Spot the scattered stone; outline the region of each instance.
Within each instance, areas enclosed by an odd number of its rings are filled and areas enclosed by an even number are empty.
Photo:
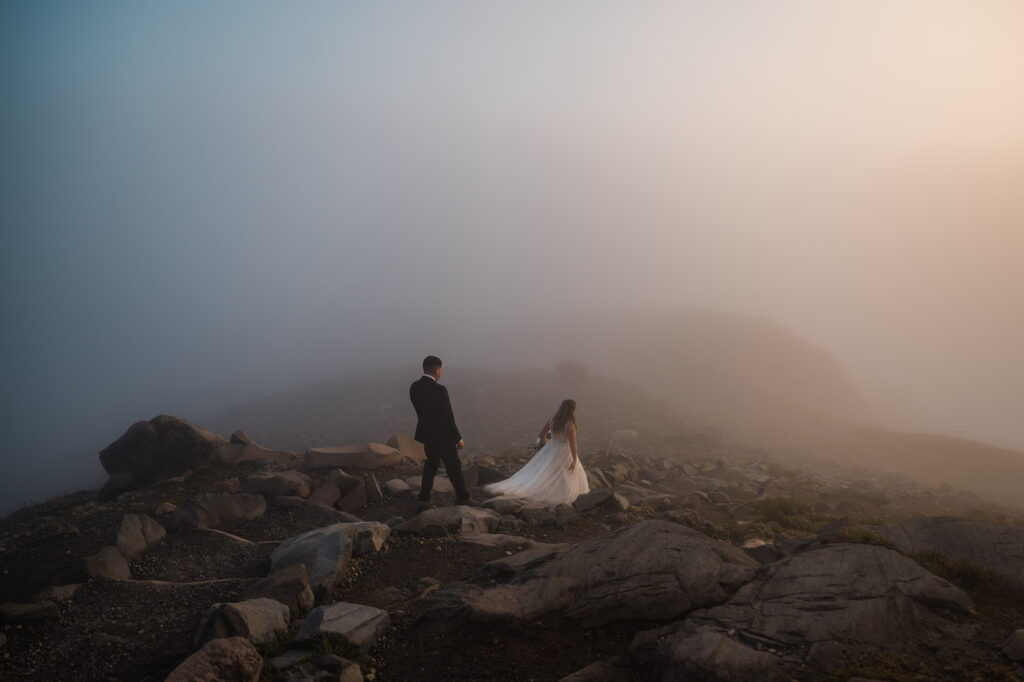
[[[307,450],[303,467],[306,471],[332,467],[349,467],[357,469],[371,469],[398,464],[402,461],[402,455],[397,449],[378,443],[367,443],[340,447],[324,448],[315,448]]]
[[[307,497],[312,489],[312,482],[309,476],[301,472],[293,470],[288,471],[255,473],[245,477],[241,482],[243,492],[262,495],[266,498],[289,496]]]
[[[8,603],[0,604],[0,623],[10,624],[49,619],[59,619],[61,614],[57,605],[52,601],[47,600],[30,603]]]
[[[341,495],[339,488],[333,481],[325,482],[325,483],[313,491],[307,498],[310,502],[314,502],[330,506],[332,506],[340,499]]]
[[[132,576],[128,562],[114,546],[106,546],[96,554],[86,558],[84,567],[85,573],[91,577],[124,580],[130,580]]]
[[[242,492],[242,485],[240,480],[237,476],[214,483],[207,490],[208,493],[216,493],[237,494]]]
[[[278,634],[287,631],[289,622],[289,607],[274,599],[266,598],[257,598],[235,603],[218,603],[211,606],[204,617],[195,638],[196,647],[212,640],[239,636],[247,638],[255,644],[264,644],[273,641]]]
[[[584,512],[594,508],[607,500],[614,494],[610,488],[596,488],[587,493],[579,495],[572,504],[576,511],[580,512]]]
[[[170,516],[169,523],[175,527],[180,528],[215,529],[229,531],[242,523],[262,516],[266,510],[266,501],[262,495],[245,493],[236,495],[224,494],[208,494],[193,500],[187,500]]]
[[[59,602],[71,600],[80,587],[79,583],[59,586],[52,586],[45,589],[36,594],[33,600],[37,602],[44,601],[50,601]]]
[[[98,501],[103,502],[109,501],[115,499],[122,494],[132,489],[135,484],[135,477],[130,473],[124,472],[112,475],[104,485],[98,492],[96,497]]]
[[[410,485],[404,481],[398,478],[389,480],[385,484],[385,489],[389,495],[396,497],[403,497],[412,494],[412,489]]]
[[[388,627],[390,620],[386,611],[363,605],[340,602],[316,608],[307,615],[295,639],[299,642],[311,640],[324,633],[332,633],[342,635],[350,642],[361,647],[368,647],[374,644],[382,632]]]
[[[130,473],[139,483],[150,483],[157,475],[176,476],[207,462],[213,451],[228,442],[222,437],[198,427],[184,420],[168,415],[160,415],[153,420],[136,422],[116,441],[100,452],[100,461],[106,471],[111,474]]]
[[[154,513],[158,516],[162,516],[172,514],[178,508],[175,504],[168,502],[162,502],[156,509]]]
[[[263,659],[252,643],[244,637],[232,637],[210,640],[198,651],[187,658],[166,678],[166,682],[258,682],[263,668]]]
[[[458,532],[465,534],[488,533],[500,529],[502,522],[501,517],[493,511],[466,506],[448,506],[425,511],[396,527],[395,532],[430,537],[436,537]]]
[[[273,573],[249,587],[242,596],[243,599],[269,598],[277,601],[287,606],[292,620],[302,617],[314,606],[314,596],[309,583],[305,565],[300,563],[282,569]]]
[[[150,517],[144,515],[126,514],[123,518],[117,537],[117,547],[122,556],[130,561],[135,559],[149,548],[162,540],[165,536],[166,532],[163,526]]]
[[[480,504],[481,507],[492,510],[499,514],[516,514],[522,509],[525,503],[521,498],[505,495],[502,495],[486,500]]]
[[[630,504],[626,498],[617,493],[614,493],[599,505],[601,506],[619,512],[625,512],[630,508]]]
[[[357,532],[354,525],[342,523],[312,530],[290,538],[277,547],[271,555],[271,574],[297,564],[305,564],[309,583],[317,599],[322,599],[328,595],[336,581],[344,571],[352,555]]]

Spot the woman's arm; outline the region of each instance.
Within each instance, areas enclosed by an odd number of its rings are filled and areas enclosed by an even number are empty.
[[[570,422],[566,427],[565,431],[570,447],[573,460],[569,467],[570,472],[574,470],[579,460],[578,453],[578,449],[576,435],[576,426]]]
[[[541,430],[538,435],[537,439],[538,443],[543,443],[546,438],[546,436],[550,430],[551,421],[549,418],[544,424]]]

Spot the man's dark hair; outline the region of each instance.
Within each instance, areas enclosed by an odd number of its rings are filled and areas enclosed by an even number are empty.
[[[435,370],[442,367],[442,363],[441,359],[432,355],[428,355],[423,361],[422,366],[424,373],[431,373]]]

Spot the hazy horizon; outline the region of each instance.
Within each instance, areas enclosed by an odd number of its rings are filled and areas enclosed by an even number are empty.
[[[916,2],[665,2],[469,3],[277,4],[5,3],[0,9],[0,169],[2,377],[3,510],[71,487],[98,463],[97,452],[137,420],[167,413],[196,418],[248,399],[369,364],[415,364],[430,351],[454,365],[502,363],[489,349],[494,328],[528,331],[588,315],[653,314],[705,309],[769,320],[832,356],[864,398],[870,422],[899,430],[948,434],[1024,451],[1024,365],[1017,356],[1024,345],[1024,100],[1023,4]]]

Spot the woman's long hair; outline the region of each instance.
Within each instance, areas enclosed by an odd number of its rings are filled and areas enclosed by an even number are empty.
[[[576,401],[571,399],[566,399],[560,405],[555,415],[552,420],[551,427],[552,432],[557,433],[563,432],[566,427],[570,422],[576,427],[575,408],[576,410]]]

